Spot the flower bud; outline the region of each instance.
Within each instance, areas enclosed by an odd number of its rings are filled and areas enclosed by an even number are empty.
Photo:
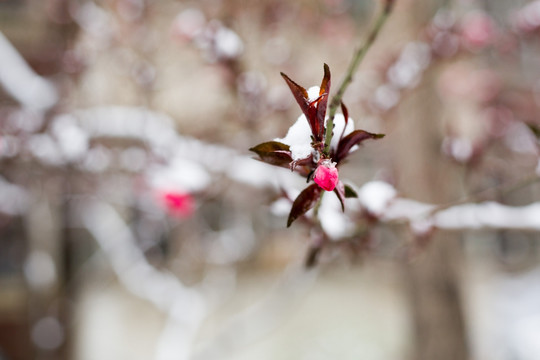
[[[329,160],[323,160],[316,169],[314,175],[314,181],[323,189],[327,191],[333,191],[339,180],[338,174],[338,170],[333,162]]]
[[[161,200],[163,204],[170,214],[176,217],[184,219],[188,218],[194,214],[195,210],[195,201],[193,197],[190,193],[179,191],[165,191],[160,194]]]

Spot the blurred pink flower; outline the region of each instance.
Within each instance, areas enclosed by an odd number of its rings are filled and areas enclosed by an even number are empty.
[[[465,45],[472,50],[478,50],[494,43],[497,33],[496,25],[491,17],[483,12],[477,11],[473,11],[466,15],[462,24],[462,38]]]
[[[335,163],[333,163],[329,160],[323,160],[316,169],[314,175],[314,181],[323,189],[327,191],[333,191],[339,181],[338,170],[335,165]]]
[[[195,211],[195,202],[193,197],[190,193],[178,191],[165,191],[160,194],[160,199],[170,214],[177,217],[182,218],[187,218],[193,215]]]

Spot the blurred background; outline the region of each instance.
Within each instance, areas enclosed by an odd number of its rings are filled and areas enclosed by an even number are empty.
[[[285,228],[292,195],[305,187],[305,178],[251,159],[249,147],[284,135],[301,113],[279,73],[283,72],[305,87],[320,84],[324,62],[331,67],[334,92],[383,4],[377,0],[198,0],[0,0],[0,360],[48,359],[218,359],[527,360],[540,358],[540,253],[538,245],[540,188],[537,183],[540,88],[540,1],[453,0],[399,1],[343,98],[358,129],[387,134],[384,139],[364,144],[340,170],[341,178],[361,192],[361,199],[349,199],[346,216],[320,211],[330,225],[318,232],[306,220]],[[521,211],[515,218],[528,221],[526,226],[503,215],[489,227],[479,223],[475,215],[456,215],[453,230],[438,229],[435,223],[385,219],[387,193],[411,203],[443,205],[490,200]],[[309,270],[303,264],[316,249],[318,264]],[[381,205],[376,212],[360,200]]]

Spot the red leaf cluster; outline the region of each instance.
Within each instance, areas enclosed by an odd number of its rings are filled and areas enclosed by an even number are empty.
[[[339,179],[337,167],[351,152],[353,147],[368,139],[379,139],[385,135],[375,134],[362,130],[357,130],[345,135],[345,129],[349,119],[348,111],[343,103],[341,106],[345,121],[344,131],[340,135],[337,147],[331,148],[329,153],[324,152],[326,129],[325,124],[331,81],[331,76],[329,66],[324,63],[324,75],[320,87],[319,96],[315,99],[310,99],[307,90],[292,80],[286,74],[281,73],[307,120],[310,126],[312,141],[311,146],[315,155],[311,155],[304,159],[294,160],[289,145],[276,141],[264,142],[250,149],[258,155],[260,160],[272,165],[289,168],[307,177],[308,181],[314,179],[316,183],[310,185],[300,193],[294,201],[288,219],[287,226],[291,225],[294,220],[303,215],[317,204],[321,196],[323,190],[334,191],[338,197],[344,210],[345,197],[356,197],[354,190],[348,186],[344,185]]]

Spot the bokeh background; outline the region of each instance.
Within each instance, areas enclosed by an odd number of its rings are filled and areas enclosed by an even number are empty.
[[[353,200],[345,218],[321,211],[331,225],[320,235],[307,220],[285,228],[291,194],[305,186],[305,179],[254,160],[247,149],[261,142],[284,136],[301,112],[279,73],[284,72],[304,87],[320,84],[324,62],[331,67],[334,91],[384,3],[380,0],[199,0],[0,0],[0,360],[50,359],[112,360],[163,359],[360,359],[377,360],[416,359],[534,360],[540,358],[540,309],[538,145],[540,1],[467,0],[399,0],[343,98],[358,129],[387,134],[383,140],[366,142],[340,170],[340,176],[364,196]],[[426,217],[419,220],[385,218],[388,197],[409,205],[434,204],[441,208],[487,200],[509,206],[490,223],[480,212],[454,213],[452,231]],[[318,265],[306,269],[304,260],[315,247]]]

